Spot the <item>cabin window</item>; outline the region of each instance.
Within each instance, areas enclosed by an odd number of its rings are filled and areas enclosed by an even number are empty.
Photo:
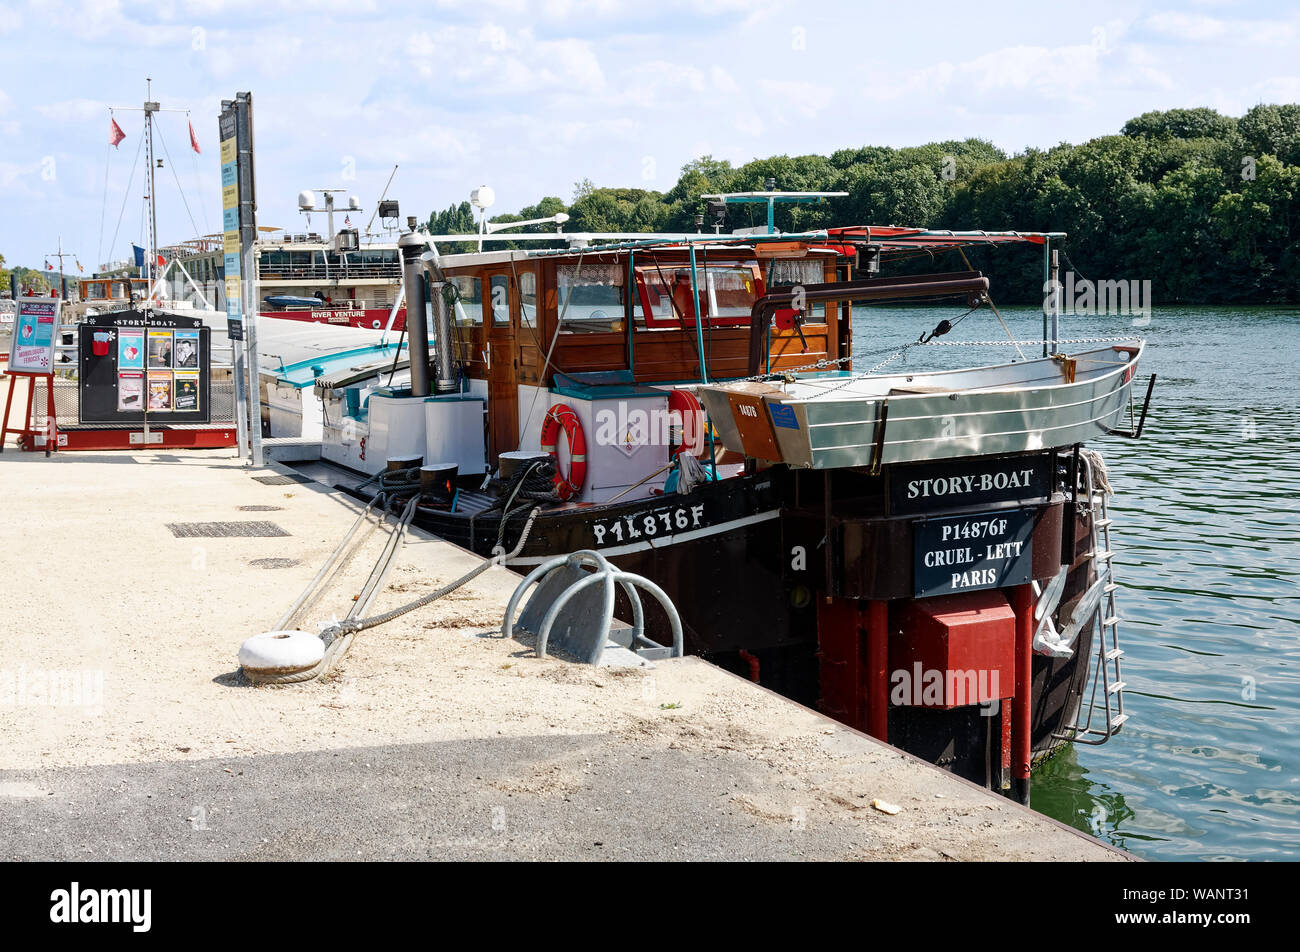
[[[482,325],[483,319],[482,280],[476,277],[462,276],[449,278],[457,293],[453,309],[453,319],[457,327],[477,327]]]
[[[767,263],[766,286],[770,290],[795,286],[826,283],[823,262],[821,258],[802,258],[800,259],[772,259]],[[825,322],[825,303],[811,303],[805,309],[806,320],[819,322]]]
[[[508,326],[510,322],[508,279],[506,275],[492,275],[489,280],[491,317],[494,326]]]
[[[704,301],[704,313],[711,323],[729,325],[748,324],[753,305],[759,296],[755,270],[747,265],[719,267],[710,266],[697,270],[697,281],[704,286],[700,288]]]
[[[637,322],[640,327],[652,330],[668,330],[694,327],[696,314],[691,299],[691,268],[683,265],[652,265],[637,268],[637,291],[640,306]],[[752,306],[759,296],[759,288],[755,268],[749,264],[729,265],[697,265],[696,277],[704,321],[714,326],[744,326],[748,324]]]
[[[611,264],[583,262],[573,265],[559,265],[556,271],[558,313],[561,318],[560,333],[601,333],[620,332],[625,328],[624,313],[625,270],[623,266],[616,263]]]
[[[536,274],[530,270],[518,274],[518,286],[519,290],[522,325],[529,328],[534,328],[536,324],[537,294],[536,289]]]

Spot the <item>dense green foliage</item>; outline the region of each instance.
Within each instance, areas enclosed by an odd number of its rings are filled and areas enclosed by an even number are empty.
[[[739,166],[706,157],[686,165],[675,185],[666,193],[629,188],[597,188],[585,180],[577,185],[571,205],[551,196],[515,215],[494,216],[493,221],[521,220],[568,212],[567,231],[694,231],[703,193],[761,190],[770,176],[780,190],[848,191],[848,197],[814,205],[788,205],[778,208],[777,227],[789,231],[848,224],[903,224],[936,228],[1067,232],[1065,264],[1083,278],[1150,280],[1156,303],[1259,303],[1300,301],[1300,105],[1258,105],[1238,119],[1203,108],[1148,112],[1125,123],[1121,134],[1009,156],[983,140],[949,141],[908,148],[868,147],[840,150],[829,156],[774,156]],[[1037,301],[1041,296],[1041,263],[1036,251],[998,251],[998,295],[1002,300]],[[471,207],[466,202],[430,216],[429,227],[434,233],[464,233],[476,230]],[[753,212],[732,208],[731,227],[762,224],[765,212],[756,205]],[[975,265],[992,265],[987,253],[972,255]]]

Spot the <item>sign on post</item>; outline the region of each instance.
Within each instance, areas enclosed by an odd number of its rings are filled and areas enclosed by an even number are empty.
[[[223,246],[228,336],[232,343],[236,378],[237,415],[240,444],[247,434],[251,465],[262,466],[262,455],[259,370],[257,350],[256,295],[253,248],[256,237],[256,211],[253,156],[252,93],[241,92],[232,100],[223,101],[219,122],[223,209]]]
[[[59,320],[62,301],[57,298],[33,298],[18,298],[8,369],[13,372],[46,374],[53,372]]]
[[[238,151],[236,110],[232,107],[222,112],[219,118],[221,175],[223,214],[223,240],[226,309],[228,324],[228,336],[233,341],[243,341],[241,265],[241,241],[239,211]]]

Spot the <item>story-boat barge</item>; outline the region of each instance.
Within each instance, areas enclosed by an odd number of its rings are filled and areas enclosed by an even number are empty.
[[[658,584],[674,600],[684,625],[686,649],[974,780],[1027,802],[1031,764],[1068,741],[1099,743],[1125,722],[1103,470],[1086,441],[1108,434],[1141,435],[1131,391],[1143,343],[1110,339],[1065,356],[1045,332],[1043,358],[935,373],[862,374],[851,369],[853,303],[955,299],[965,308],[991,307],[988,279],[974,269],[881,277],[880,264],[978,246],[1033,245],[1047,251],[1060,234],[947,232],[895,227],[855,227],[797,234],[568,236],[569,247],[438,255],[436,242],[457,237],[405,233],[399,241],[407,303],[412,350],[408,385],[388,386],[372,373],[326,375],[314,383],[326,423],[320,458],[341,468],[340,484],[355,486],[394,467],[422,465],[426,492],[415,510],[415,523],[480,555],[515,545],[529,511],[541,507],[513,567],[525,571],[556,555],[589,548]]]

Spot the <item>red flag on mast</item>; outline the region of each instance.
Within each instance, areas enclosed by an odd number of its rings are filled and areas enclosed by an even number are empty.
[[[114,119],[110,117],[110,143],[115,149],[126,136]]]
[[[197,154],[202,154],[193,128],[192,121],[189,121],[189,130],[190,140],[193,151]]]

